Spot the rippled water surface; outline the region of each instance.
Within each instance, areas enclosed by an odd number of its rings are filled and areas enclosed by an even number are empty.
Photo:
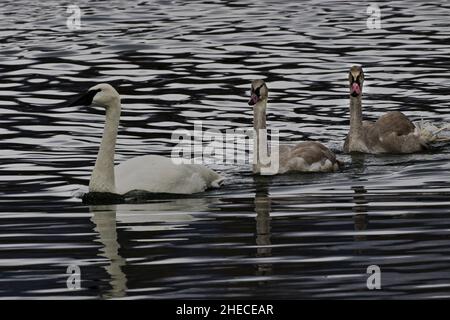
[[[380,1],[382,30],[368,30],[366,23],[368,2],[360,1],[155,1],[77,1],[82,11],[81,30],[69,30],[66,25],[66,2],[7,0],[0,2],[0,298],[206,298],[450,298],[450,152],[447,144],[421,154],[399,156],[341,155],[342,143],[348,129],[347,70],[352,63],[361,63],[365,69],[364,117],[374,119],[387,110],[400,110],[412,118],[442,123],[449,122],[450,56],[450,2]],[[171,132],[177,128],[193,130],[194,121],[202,120],[204,129],[216,128],[221,130],[251,127],[252,111],[247,104],[250,79],[265,78],[271,91],[267,125],[280,130],[282,141],[319,140],[335,150],[347,166],[342,172],[331,174],[297,174],[271,177],[253,177],[250,165],[212,164],[212,168],[228,177],[222,189],[174,199],[153,199],[144,203],[103,206],[84,206],[75,194],[86,188],[100,142],[104,119],[102,111],[79,107],[66,107],[66,101],[100,81],[113,84],[122,95],[122,115],[116,154],[117,163],[134,156],[149,154],[171,155]],[[368,265],[379,265],[382,272],[382,290],[369,291],[366,286]],[[81,268],[82,290],[69,291],[66,287],[67,267],[74,264]]]

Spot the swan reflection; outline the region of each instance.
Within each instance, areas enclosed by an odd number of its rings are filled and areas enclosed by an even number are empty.
[[[205,198],[184,198],[180,199],[160,200],[148,203],[142,204],[102,205],[90,206],[89,209],[92,214],[91,220],[94,224],[94,231],[99,234],[97,241],[101,243],[103,247],[100,249],[99,256],[106,259],[108,263],[105,269],[110,278],[109,283],[111,288],[106,292],[101,294],[101,298],[120,298],[126,296],[128,288],[127,285],[128,280],[125,270],[127,263],[126,257],[122,257],[121,254],[126,248],[121,248],[118,235],[118,231],[126,229],[128,231],[134,232],[135,239],[139,237],[140,232],[147,231],[151,232],[165,230],[173,230],[190,223],[198,219],[188,212],[203,212],[207,211],[210,205],[217,201],[217,199]]]
[[[366,199],[366,195],[367,191],[364,186],[355,186],[351,188],[355,191],[354,192],[353,199],[354,205],[352,209],[354,213],[355,213],[353,217],[354,223],[354,227],[355,231],[363,231],[367,229],[368,223],[368,217],[367,210],[368,212],[367,206],[368,202]],[[367,236],[363,234],[358,234],[353,238],[357,241],[362,241],[366,240]]]
[[[256,217],[256,238],[257,250],[256,255],[258,258],[265,257],[272,257],[271,228],[271,219],[270,215],[271,205],[268,188],[269,177],[255,176],[254,180],[256,187],[256,192],[254,202]],[[264,276],[272,274],[273,268],[272,264],[268,263],[261,263],[256,266],[257,268],[256,275],[260,276]]]
[[[109,261],[109,265],[104,268],[110,276],[110,281],[111,289],[102,296],[106,298],[116,298],[125,296],[127,288],[126,284],[128,279],[122,269],[126,265],[126,261],[119,253],[120,246],[118,242],[116,223],[116,205],[106,205],[104,206],[90,206],[89,208],[92,215],[91,221],[95,224],[94,230],[97,232],[99,236],[98,240],[103,246],[99,255],[105,258]]]

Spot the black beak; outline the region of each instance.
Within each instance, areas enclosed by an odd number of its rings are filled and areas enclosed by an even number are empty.
[[[99,92],[101,91],[101,89],[97,89],[95,90],[90,90],[83,94],[79,96],[72,101],[68,104],[68,107],[75,106],[79,106],[83,105],[84,106],[88,106],[92,104],[94,96]]]

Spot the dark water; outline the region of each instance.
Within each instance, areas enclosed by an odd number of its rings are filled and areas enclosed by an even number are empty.
[[[363,64],[366,75],[364,105],[365,118],[374,119],[387,110],[400,110],[412,118],[442,123],[449,122],[450,56],[450,2],[380,1],[382,30],[369,30],[366,25],[368,1],[309,1],[295,2],[265,1],[77,1],[83,11],[81,30],[68,30],[66,6],[71,3],[10,0],[0,2],[0,298],[62,298],[366,298],[450,298],[450,155],[448,145],[422,154],[399,156],[339,156],[348,166],[341,173],[252,177],[250,165],[212,165],[228,178],[223,189],[177,199],[155,199],[146,203],[111,206],[86,206],[74,195],[87,185],[99,145],[104,118],[100,111],[64,106],[65,100],[99,82],[112,83],[122,95],[122,116],[116,153],[117,162],[143,154],[171,155],[171,132],[177,128],[192,129],[194,121],[202,120],[204,128],[230,129],[251,127],[252,112],[246,103],[250,79],[265,78],[270,88],[269,127],[280,129],[282,141],[320,140],[339,153],[348,128],[347,71],[351,63]],[[67,267],[74,264],[81,268],[82,290],[74,291],[66,289]],[[367,267],[374,264],[382,268],[381,290],[366,289]]]

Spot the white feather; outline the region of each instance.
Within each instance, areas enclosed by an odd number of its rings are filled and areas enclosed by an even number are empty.
[[[115,167],[116,185],[116,192],[119,194],[124,194],[130,191],[136,190],[140,190],[157,193],[171,193],[188,194],[202,192],[211,187],[215,188],[219,188],[224,178],[215,172],[202,165],[190,164],[174,164],[170,158],[154,155],[147,155],[133,158],[120,164]]]
[[[450,141],[450,138],[443,135],[443,131],[450,131],[450,123],[440,127],[438,127],[430,122],[426,122],[422,119],[423,120],[414,122],[415,130],[414,134],[417,136],[426,144],[434,142],[446,141]]]

